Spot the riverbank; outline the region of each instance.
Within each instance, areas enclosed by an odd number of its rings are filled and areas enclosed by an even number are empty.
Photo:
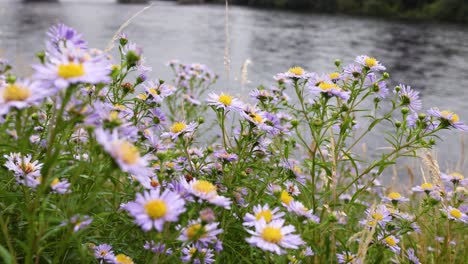
[[[239,5],[252,6],[262,8],[269,8],[295,10],[307,12],[355,15],[403,19],[433,21],[438,21],[464,23],[468,23],[468,2],[461,0],[422,0],[400,1],[372,0],[317,0],[313,1],[301,0],[294,0],[290,1],[282,0],[234,0],[228,2],[233,5]],[[207,0],[206,3],[225,3],[225,0]]]

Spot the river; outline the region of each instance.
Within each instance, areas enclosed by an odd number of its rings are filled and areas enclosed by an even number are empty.
[[[356,55],[365,54],[375,56],[386,66],[392,77],[393,85],[404,82],[421,91],[425,110],[435,105],[443,109],[449,109],[459,114],[461,119],[468,123],[468,31],[466,25],[442,24],[385,20],[374,18],[360,18],[345,16],[297,13],[293,12],[255,9],[243,7],[230,7],[229,14],[231,72],[229,81],[224,73],[225,29],[225,6],[209,5],[177,5],[172,2],[155,2],[150,9],[136,18],[125,31],[131,38],[144,48],[148,64],[154,68],[152,77],[171,78],[169,69],[164,64],[171,59],[178,59],[184,62],[198,62],[206,64],[222,76],[216,89],[231,92],[245,99],[247,90],[259,84],[271,84],[275,73],[287,70],[290,66],[299,65],[310,71],[325,72],[332,70],[334,59],[338,58],[347,63],[352,62]],[[36,51],[43,49],[45,33],[48,27],[57,22],[63,22],[81,31],[92,47],[104,48],[122,23],[140,9],[143,5],[121,5],[109,0],[64,0],[60,3],[24,4],[17,0],[0,0],[0,55],[8,58],[18,65],[18,70],[23,74],[29,74],[28,66]],[[461,133],[444,133],[445,140],[437,146],[442,169],[454,169],[459,159]],[[238,81],[241,66],[247,58],[252,61],[248,71],[248,78],[251,82],[242,90]],[[381,135],[374,135],[374,140],[379,143]]]

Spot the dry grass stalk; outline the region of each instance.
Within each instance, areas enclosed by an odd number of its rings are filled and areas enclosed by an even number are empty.
[[[250,65],[252,63],[250,59],[246,59],[241,68],[241,77],[240,84],[241,82],[241,87],[243,90],[245,86],[248,82],[249,84],[248,77],[248,65]]]
[[[231,61],[230,56],[230,41],[229,22],[229,15],[228,10],[229,12],[228,4],[228,0],[226,0],[225,5],[225,41],[224,58],[224,62],[225,72],[228,80],[230,76],[230,65]]]
[[[122,24],[116,32],[108,44],[104,51],[107,52],[108,52],[113,49],[115,41],[118,39],[119,35],[132,21],[134,19],[147,10],[153,6],[153,4],[150,4],[137,12]]]
[[[360,261],[360,263],[365,263],[365,260],[369,246],[373,239],[374,235],[376,231],[376,225],[371,225],[370,228],[366,225],[362,231],[358,233],[353,236],[348,240],[348,244],[352,242],[357,238],[359,237],[359,245],[357,254],[356,259]],[[373,221],[372,220],[372,213],[371,213],[367,216],[366,223]],[[370,209],[370,212],[374,212],[376,208],[376,203],[374,202]]]
[[[436,159],[435,160],[430,152],[427,152],[423,155],[422,160],[423,163],[429,171],[430,173],[432,182],[439,186],[443,187],[443,184],[441,179],[441,175],[440,168]]]

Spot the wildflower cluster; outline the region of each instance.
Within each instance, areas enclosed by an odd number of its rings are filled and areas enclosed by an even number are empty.
[[[418,92],[403,84],[390,88],[389,76],[381,62],[370,56],[358,56],[354,63],[343,67],[337,60],[335,72],[320,75],[296,66],[276,75],[270,87],[260,86],[249,93],[251,98],[242,98],[229,91],[220,92],[211,88],[218,78],[206,65],[168,62],[176,77],[170,83],[157,79],[146,64],[143,49],[123,35],[118,38],[118,62],[107,53],[88,47],[81,34],[61,23],[49,30],[45,50],[39,53],[33,76],[27,79],[17,78],[6,60],[0,59],[0,194],[1,256],[5,262],[38,263],[237,263],[241,262],[310,263],[402,263],[439,262],[446,259],[456,262],[467,258],[463,246],[468,219],[467,180],[458,172],[443,173],[434,165],[418,186],[396,190],[383,186],[381,180],[402,156],[415,156],[418,151],[433,147],[441,129],[468,130],[458,115],[450,111],[431,108],[424,113]],[[356,149],[376,127],[387,131],[382,134],[386,148],[375,150],[374,160],[364,158]]]

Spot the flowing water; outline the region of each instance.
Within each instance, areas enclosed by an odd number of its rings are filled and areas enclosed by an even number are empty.
[[[379,58],[387,68],[395,84],[402,83],[409,84],[421,92],[425,109],[435,106],[457,112],[463,121],[468,122],[468,28],[463,25],[401,22],[371,18],[360,18],[344,16],[297,13],[291,12],[254,9],[242,7],[229,7],[230,50],[230,79],[226,77],[224,65],[225,43],[225,6],[207,5],[180,6],[173,3],[156,1],[152,8],[137,17],[125,31],[129,37],[143,47],[148,64],[153,67],[152,78],[171,79],[170,71],[164,64],[171,59],[178,59],[183,62],[198,62],[206,64],[222,76],[216,88],[247,98],[247,91],[261,84],[271,84],[275,73],[287,70],[290,66],[299,65],[310,71],[326,72],[333,70],[333,61],[338,58],[349,64],[357,55],[366,54]],[[48,27],[57,22],[63,22],[81,31],[92,47],[104,48],[122,23],[144,6],[140,5],[120,5],[111,0],[63,0],[59,3],[24,4],[19,0],[0,0],[0,55],[8,58],[15,63],[23,74],[30,73],[27,66],[36,52],[43,48],[45,33]],[[460,156],[460,133],[444,133],[445,139],[438,147],[442,168],[454,169]],[[248,59],[253,62],[248,69],[249,83],[242,90],[239,80],[241,65]],[[376,134],[371,141],[382,142],[382,135]]]

